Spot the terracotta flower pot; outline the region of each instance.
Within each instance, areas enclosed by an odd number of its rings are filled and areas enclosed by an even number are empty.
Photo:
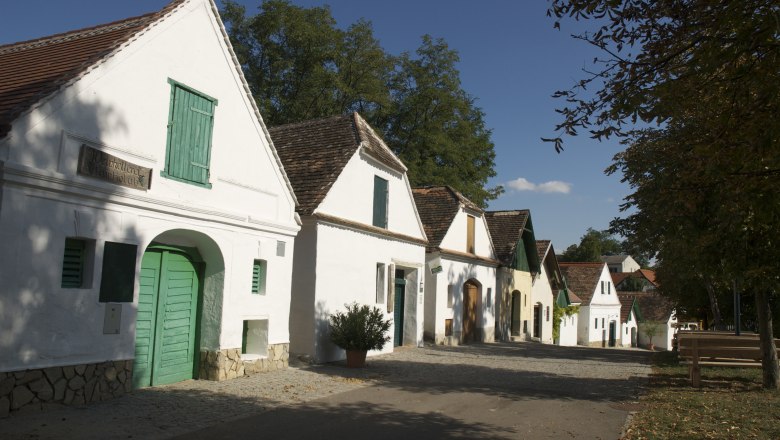
[[[346,364],[348,368],[361,368],[365,366],[365,362],[367,351],[355,350],[346,350]]]

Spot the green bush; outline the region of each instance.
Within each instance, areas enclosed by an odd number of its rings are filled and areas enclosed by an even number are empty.
[[[345,304],[346,313],[340,311],[330,316],[329,321],[330,336],[332,341],[342,349],[359,351],[378,350],[382,349],[385,343],[390,342],[390,337],[384,334],[390,329],[391,321],[383,319],[384,315],[380,309],[366,305],[359,306],[355,301],[351,304]]]

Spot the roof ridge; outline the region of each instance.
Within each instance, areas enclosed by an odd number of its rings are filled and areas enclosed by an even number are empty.
[[[530,211],[529,209],[515,209],[513,210],[500,210],[484,211],[485,214],[488,215],[494,216],[499,215],[512,215],[522,213],[526,214],[531,212]]]
[[[40,37],[35,39],[11,43],[4,45],[0,45],[0,54],[10,53],[32,49],[49,44],[54,44],[68,41],[86,36],[100,35],[104,33],[131,27],[136,25],[140,22],[151,18],[162,11],[158,11],[119,20],[109,23],[68,31],[62,33]]]
[[[269,130],[276,130],[286,128],[306,126],[314,125],[328,121],[333,120],[346,119],[351,118],[352,114],[343,114],[341,115],[335,115],[324,117],[300,121],[277,125],[270,127],[269,126]]]

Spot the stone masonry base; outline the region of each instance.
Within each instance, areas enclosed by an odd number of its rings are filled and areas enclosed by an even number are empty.
[[[120,396],[131,390],[133,359],[71,366],[65,366],[10,372],[0,372],[0,418],[7,417],[11,411],[28,410],[40,410],[56,404],[73,405],[82,405]]]
[[[9,372],[0,372],[0,418],[7,417],[12,411],[40,410],[59,405],[83,405],[120,396],[132,390],[132,377],[133,359],[98,363]],[[226,349],[215,351],[202,351],[199,366],[199,379],[221,381],[255,373],[285,369],[288,365],[289,355],[289,343],[269,345],[267,357],[254,360],[241,360],[241,349]]]
[[[268,345],[268,357],[252,360],[241,360],[241,348],[227,349],[212,351],[201,351],[199,371],[199,378],[203,379],[221,381],[257,373],[284,369],[288,367],[289,353],[289,343]]]

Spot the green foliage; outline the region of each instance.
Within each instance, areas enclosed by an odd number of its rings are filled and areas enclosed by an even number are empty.
[[[365,305],[359,306],[355,301],[351,304],[345,304],[346,313],[339,311],[330,316],[329,323],[330,336],[333,343],[345,350],[379,350],[383,348],[384,344],[390,341],[390,336],[386,335],[391,325],[391,320],[384,320],[384,313],[378,308]]]
[[[569,317],[579,313],[580,309],[580,305],[572,305],[565,307],[560,307],[557,303],[553,303],[553,340],[558,340],[560,337],[560,329],[561,319],[565,317]]]
[[[720,321],[719,298],[725,296],[734,280],[755,298],[758,329],[768,358],[778,359],[771,338],[773,321],[772,306],[780,286],[780,250],[777,226],[780,222],[780,94],[780,25],[777,2],[754,0],[715,3],[706,0],[650,2],[577,1],[553,0],[550,13],[558,18],[597,19],[598,30],[577,37],[603,49],[604,58],[596,63],[597,69],[573,87],[556,95],[566,100],[560,131],[573,136],[582,128],[598,139],[619,135],[628,148],[617,155],[608,173],[620,173],[633,190],[622,207],[627,215],[612,222],[611,230],[628,238],[634,246],[655,254],[661,291],[682,302],[693,293],[705,292],[714,322]],[[766,387],[780,388],[780,370],[775,362],[767,362],[764,369]],[[686,279],[698,282],[699,289],[687,292],[669,283]],[[551,140],[560,148],[561,138]]]
[[[564,252],[560,261],[571,262],[600,262],[602,255],[620,254],[622,249],[621,242],[617,239],[608,231],[598,231],[592,228],[588,228],[586,232],[581,238],[579,246],[575,244],[568,247]]]
[[[648,337],[650,345],[652,345],[652,341],[655,336],[659,334],[660,331],[663,324],[659,322],[653,321],[646,321],[639,324],[640,330]]]
[[[459,57],[443,40],[424,36],[421,45],[413,55],[406,52],[397,57],[386,53],[374,36],[371,23],[360,20],[344,30],[339,29],[328,7],[305,8],[293,5],[287,0],[262,1],[258,15],[248,17],[243,6],[228,0],[220,13],[228,25],[230,38],[253,94],[266,121],[272,126],[357,111],[382,134],[389,147],[406,163],[412,186],[449,184],[482,207],[503,192],[503,187],[485,188],[489,178],[495,176],[495,153],[490,131],[485,126],[484,113],[475,103],[475,99],[462,89],[459,72],[456,67]]]

